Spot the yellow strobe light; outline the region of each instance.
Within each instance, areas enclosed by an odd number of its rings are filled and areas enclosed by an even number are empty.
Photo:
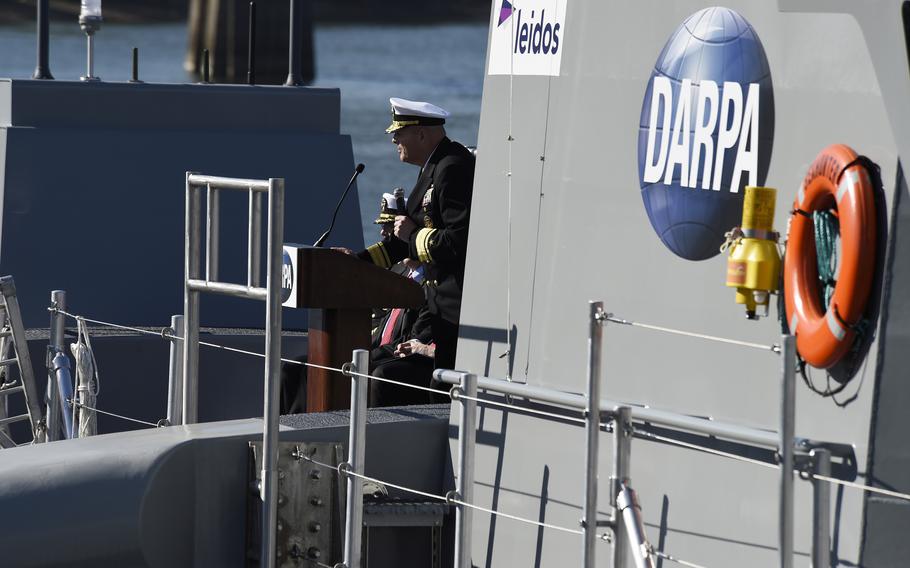
[[[779,235],[773,229],[776,192],[774,188],[746,186],[745,191],[743,209],[742,227],[734,230],[728,240],[729,256],[727,264],[726,286],[736,288],[736,303],[745,305],[747,318],[754,319],[768,315],[768,309],[770,294],[778,290],[781,261],[777,245]]]

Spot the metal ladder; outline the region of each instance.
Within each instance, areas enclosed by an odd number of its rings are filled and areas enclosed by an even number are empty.
[[[33,439],[25,444],[45,442],[46,430],[39,403],[39,399],[32,365],[29,354],[14,282],[12,276],[2,276],[0,280],[0,354],[0,449],[19,445],[12,439],[9,428],[9,424],[29,420]],[[13,396],[19,394],[23,395],[26,413],[13,416],[8,415],[9,402]],[[10,369],[15,366],[18,370],[18,379],[10,375]],[[16,355],[10,358],[11,351]]]

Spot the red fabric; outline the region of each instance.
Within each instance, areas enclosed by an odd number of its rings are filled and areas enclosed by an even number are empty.
[[[385,345],[390,343],[392,339],[393,331],[395,324],[403,312],[403,308],[394,308],[392,311],[383,330],[381,337],[380,345]]]

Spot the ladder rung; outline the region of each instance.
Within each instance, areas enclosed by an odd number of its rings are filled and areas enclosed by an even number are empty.
[[[11,358],[13,359],[0,360],[0,367],[6,367],[11,366],[16,364],[18,360],[17,358]]]
[[[29,420],[30,418],[28,414],[23,414],[15,416],[6,418],[0,419],[0,426],[17,422],[22,421]]]
[[[24,391],[24,387],[21,385],[18,386],[4,389],[0,389],[0,397],[4,396],[8,396],[12,394]]]

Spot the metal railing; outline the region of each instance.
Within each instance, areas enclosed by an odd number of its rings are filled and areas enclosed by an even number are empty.
[[[594,568],[596,559],[596,543],[603,538],[597,532],[598,527],[608,527],[612,532],[612,567],[625,568],[631,560],[637,568],[653,568],[656,557],[673,558],[652,548],[646,537],[640,507],[630,479],[631,448],[633,437],[676,443],[672,438],[650,434],[648,428],[658,426],[687,434],[695,433],[743,445],[750,449],[775,450],[778,463],[768,463],[720,451],[715,453],[779,469],[779,559],[781,568],[791,568],[793,555],[793,490],[796,447],[810,455],[803,465],[811,471],[814,491],[813,543],[812,564],[814,568],[829,568],[830,487],[822,481],[830,472],[830,451],[822,444],[795,437],[795,338],[784,334],[779,346],[765,346],[767,352],[781,355],[781,425],[778,433],[669,412],[621,404],[600,398],[599,390],[602,350],[602,328],[613,316],[604,312],[602,302],[590,302],[587,396],[439,369],[434,372],[434,377],[441,382],[455,385],[450,394],[453,401],[459,404],[458,446],[456,489],[445,496],[448,502],[456,507],[455,568],[470,568],[472,509],[486,510],[471,503],[474,474],[475,419],[477,403],[524,409],[477,397],[476,391],[480,390],[584,412],[586,439],[584,510],[581,525],[583,567]],[[365,402],[353,394],[365,388],[368,380],[366,352],[356,351],[346,373],[353,379],[350,438],[350,462],[339,467],[339,473],[348,474],[347,522],[344,567],[360,568],[359,536],[362,495],[357,492],[363,469]],[[612,422],[613,460],[609,500],[611,513],[608,519],[597,519],[597,498],[599,433],[606,422]],[[529,415],[575,422],[579,420],[534,409]],[[708,450],[694,445],[680,442],[680,446]]]
[[[182,409],[181,423],[189,424],[197,422],[198,397],[199,330],[200,326],[199,295],[207,292],[266,301],[266,342],[262,480],[260,495],[263,504],[261,565],[272,568],[276,563],[276,543],[278,471],[277,466],[279,400],[280,389],[281,281],[284,205],[284,179],[255,180],[209,176],[188,172],[186,178],[185,263]],[[246,285],[218,281],[220,242],[220,194],[222,190],[247,191],[249,195],[247,278]],[[268,194],[268,229],[266,287],[259,286],[261,238],[261,193]],[[202,191],[207,193],[206,211],[205,278],[201,269],[202,251],[200,219]],[[175,388],[170,398],[173,404],[177,397]],[[169,408],[169,419],[176,411]],[[172,376],[179,371],[172,368]]]
[[[465,565],[470,552],[471,514],[473,510],[545,528],[584,536],[586,548],[592,537],[595,542],[612,542],[621,563],[627,549],[614,543],[628,540],[636,566],[651,566],[652,556],[696,568],[700,566],[652,548],[645,537],[640,509],[628,476],[632,441],[635,437],[781,470],[781,486],[792,481],[794,469],[813,485],[812,567],[828,568],[830,553],[830,483],[910,501],[910,494],[847,481],[856,477],[855,460],[851,446],[814,441],[793,436],[792,426],[781,428],[782,436],[778,433],[601,399],[596,406],[587,401],[597,400],[597,394],[586,396],[453,371],[436,370],[436,378],[456,386],[448,393],[460,409],[458,475],[456,489],[445,495],[436,495],[363,475],[366,404],[361,392],[370,380],[439,393],[431,388],[369,375],[366,356],[355,350],[352,362],[340,369],[286,359],[285,363],[323,368],[353,378],[349,461],[336,467],[304,457],[318,466],[332,469],[347,479],[349,494],[346,534],[347,563],[335,566],[358,566],[361,535],[356,517],[362,510],[362,487],[353,480],[371,480],[413,494],[444,501],[456,508],[459,564]],[[592,524],[586,520],[592,510],[587,508],[579,530],[525,518],[471,503],[473,483],[473,453],[475,441],[475,413],[477,404],[570,424],[596,425],[614,436],[614,454],[611,493],[612,517]],[[179,353],[184,342],[177,323],[161,330],[142,329],[71,314],[53,305],[49,311],[84,322],[156,336],[172,342],[172,368],[178,368],[173,353]],[[599,375],[600,323],[630,323],[602,313],[599,303],[592,308],[588,380]],[[782,423],[789,420],[793,424],[794,366],[782,364],[784,398]],[[743,345],[785,355],[792,350],[793,337],[784,336],[780,346]],[[266,354],[200,341],[199,345],[268,359]],[[90,410],[150,426],[163,426],[166,422],[153,423],[95,409]],[[787,446],[792,453],[791,468],[780,467]],[[792,504],[792,489],[788,498],[780,499],[782,516]],[[505,401],[489,399],[489,392],[505,395]],[[834,473],[833,457],[841,459],[840,472]],[[609,527],[611,534],[596,534],[596,527]],[[765,453],[764,460],[746,456],[757,451]],[[596,471],[589,470],[586,486],[596,477]],[[703,435],[705,440],[692,442],[692,434]],[[486,391],[485,398],[477,397],[477,390]],[[740,449],[716,449],[733,444]],[[581,410],[585,418],[571,415]],[[655,434],[655,425],[663,427]]]

